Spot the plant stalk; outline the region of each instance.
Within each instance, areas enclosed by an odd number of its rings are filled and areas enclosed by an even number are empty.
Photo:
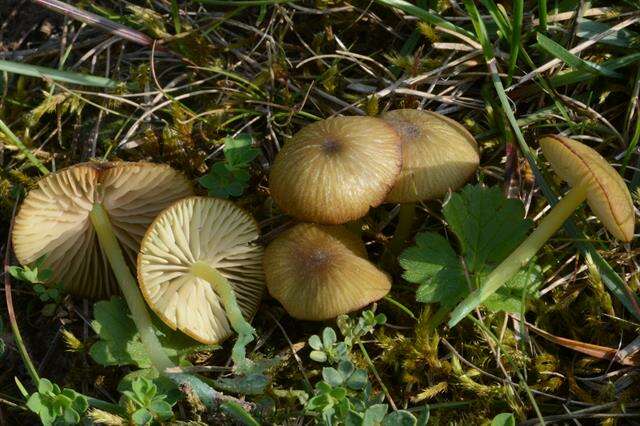
[[[143,344],[150,358],[153,365],[161,374],[165,374],[165,370],[175,366],[164,351],[155,333],[146,305],[138,288],[137,282],[126,264],[121,248],[116,238],[107,213],[101,203],[95,203],[90,214],[90,218],[98,237],[99,243],[107,258],[130,310]]]
[[[389,246],[389,251],[394,257],[398,255],[404,244],[409,237],[414,220],[416,207],[415,203],[400,203],[399,220],[393,238]]]
[[[448,322],[448,327],[453,327],[515,275],[522,267],[526,266],[531,259],[546,242],[563,224],[586,198],[587,192],[586,185],[578,185],[567,193],[551,210],[544,218],[539,225],[528,238],[488,275],[481,287],[475,290],[462,302],[454,309]]]
[[[255,334],[255,330],[244,317],[240,309],[232,287],[227,279],[214,268],[202,261],[198,261],[191,265],[191,273],[196,276],[203,279],[212,285],[216,293],[220,297],[230,324],[234,331],[238,332],[238,337],[232,351],[232,357],[236,371],[240,372],[249,365],[246,356],[246,345],[254,339]]]

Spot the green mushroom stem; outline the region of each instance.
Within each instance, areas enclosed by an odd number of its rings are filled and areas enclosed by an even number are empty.
[[[389,253],[395,257],[398,255],[410,234],[413,224],[415,218],[416,204],[412,202],[408,203],[404,203],[400,204],[400,210],[398,215],[399,219],[393,238],[388,249]]]
[[[113,231],[109,217],[101,203],[95,203],[90,214],[90,219],[98,237],[99,243],[109,262],[117,281],[131,312],[133,320],[138,330],[142,342],[154,367],[158,370],[160,374],[164,374],[167,369],[175,366],[164,351],[155,333],[151,318],[147,310],[146,305],[138,288],[137,282],[126,263],[120,246]]]
[[[536,253],[586,199],[588,186],[583,183],[570,190],[551,210],[544,218],[536,229],[501,263],[488,275],[482,286],[474,291],[452,311],[448,326],[453,327],[496,291],[530,261]]]
[[[191,273],[195,276],[205,280],[212,285],[214,290],[221,300],[230,324],[233,329],[238,335],[236,342],[232,350],[232,357],[236,371],[240,372],[248,365],[248,361],[246,357],[246,345],[254,340],[255,330],[244,317],[240,309],[232,287],[227,279],[214,268],[202,261],[198,261],[191,265]]]

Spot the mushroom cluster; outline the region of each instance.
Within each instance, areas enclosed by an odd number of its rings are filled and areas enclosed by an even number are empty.
[[[252,217],[229,201],[195,196],[187,178],[167,166],[147,163],[82,163],[45,176],[27,196],[16,218],[12,238],[17,259],[25,265],[44,257],[43,264],[54,271],[51,282],[62,282],[69,293],[95,299],[106,298],[121,291],[152,363],[161,373],[174,366],[157,339],[143,296],[151,308],[171,328],[180,330],[201,342],[210,344],[220,342],[231,334],[232,329],[241,334],[245,342],[252,338],[253,330],[246,320],[254,315],[264,291],[261,247],[254,243],[259,234],[257,224]],[[129,269],[137,265],[138,283]]]
[[[298,319],[324,320],[359,309],[385,296],[391,288],[390,277],[369,261],[362,240],[341,225],[362,218],[372,208],[384,203],[401,203],[400,216],[394,239],[390,246],[391,254],[400,249],[410,234],[416,202],[438,198],[463,185],[479,166],[479,156],[476,141],[463,126],[448,118],[434,112],[402,109],[388,112],[379,117],[335,117],[313,123],[303,128],[288,141],[276,156],[269,179],[271,195],[281,210],[302,222],[277,237],[265,251],[264,264],[266,283],[270,294],[282,303],[289,314]]]

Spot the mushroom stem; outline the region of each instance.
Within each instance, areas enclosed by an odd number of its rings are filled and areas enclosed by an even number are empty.
[[[247,365],[246,352],[245,348],[248,343],[254,340],[255,330],[247,321],[244,317],[240,309],[232,287],[227,279],[214,268],[202,261],[197,261],[191,265],[191,273],[197,277],[203,279],[213,286],[214,290],[221,300],[231,327],[239,334],[232,350],[232,357],[236,371],[241,370]]]
[[[408,237],[409,237],[414,220],[416,207],[415,203],[411,202],[412,203],[404,203],[400,204],[399,219],[393,238],[389,246],[389,253],[395,257],[399,253]]]
[[[488,275],[482,286],[474,291],[452,311],[448,326],[453,327],[490,296],[498,290],[503,284],[514,276],[521,268],[525,266],[550,237],[556,232],[578,207],[585,201],[587,194],[587,185],[581,184],[572,189],[560,200],[542,220],[537,228],[504,260]]]
[[[157,337],[144,301],[139,291],[137,283],[126,263],[120,246],[116,238],[109,217],[101,203],[95,203],[89,216],[98,237],[99,243],[109,262],[117,281],[131,312],[133,320],[138,330],[142,343],[147,351],[153,365],[162,375],[167,369],[175,366],[164,351]]]

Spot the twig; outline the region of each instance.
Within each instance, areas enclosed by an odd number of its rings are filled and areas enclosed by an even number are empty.
[[[17,210],[18,200],[16,200],[16,204],[14,206],[11,223],[9,229],[7,241],[5,248],[5,252],[3,264],[4,266],[4,276],[5,298],[7,307],[7,311],[15,342],[18,348],[21,357],[25,365],[35,387],[37,387],[40,381],[40,378],[29,355],[21,335],[15,314],[12,298],[11,285],[11,281],[9,271],[9,259],[11,248],[11,236],[13,225],[13,219]]]

